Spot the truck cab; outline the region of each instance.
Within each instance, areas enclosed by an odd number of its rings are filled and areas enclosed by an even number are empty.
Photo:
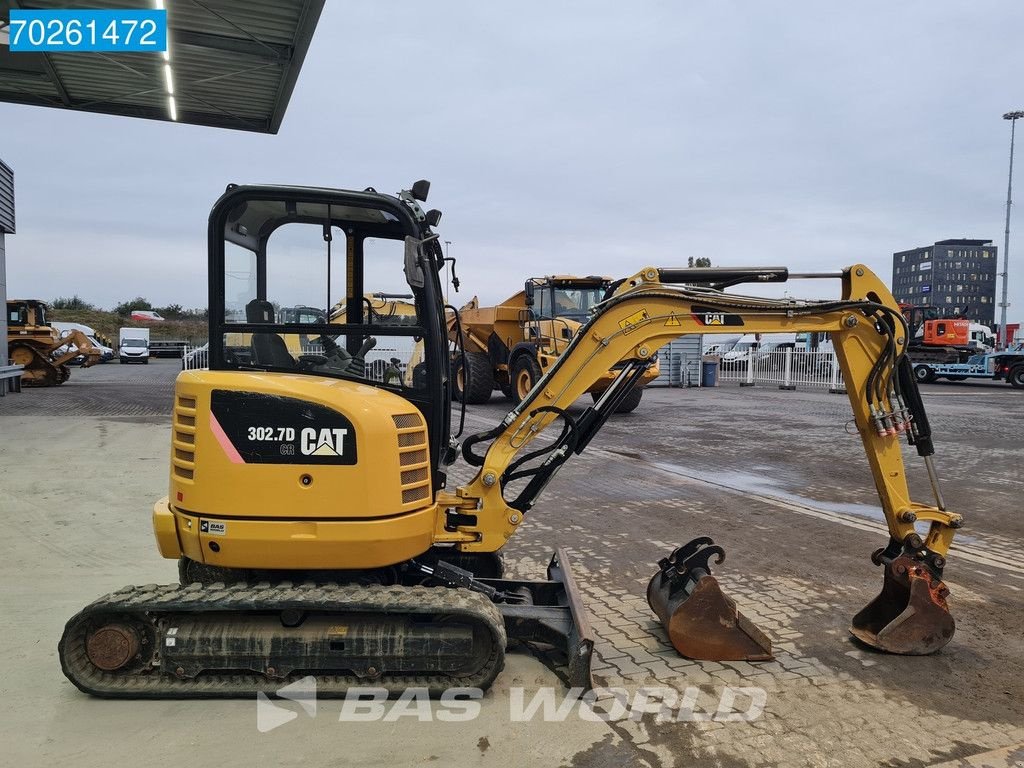
[[[989,326],[971,322],[969,328],[969,334],[970,338],[968,344],[972,347],[983,353],[988,353],[994,351],[995,347],[995,335]]]
[[[566,349],[591,317],[593,311],[604,299],[613,282],[609,277],[554,275],[526,279],[523,290],[495,306],[481,308],[476,298],[459,310],[459,327],[453,316],[449,318],[449,330],[452,343],[460,343],[458,327],[462,329],[466,344],[465,351],[455,356],[455,395],[469,404],[487,403],[495,387],[514,403],[521,402]],[[617,406],[616,413],[627,413],[635,409],[641,400],[643,387],[658,377],[660,366],[656,363],[643,373],[631,394]],[[595,402],[617,376],[617,369],[613,367],[587,390]]]

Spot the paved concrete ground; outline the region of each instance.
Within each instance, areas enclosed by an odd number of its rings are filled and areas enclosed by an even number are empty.
[[[304,715],[269,733],[258,732],[253,701],[112,702],[87,699],[63,678],[54,652],[64,621],[91,599],[127,583],[170,582],[176,578],[175,564],[158,558],[148,525],[152,501],[165,492],[173,360],[144,367],[101,366],[78,372],[61,389],[33,390],[0,401],[0,521],[0,608],[6,622],[0,646],[0,692],[6,707],[0,730],[7,765],[147,765],[466,765],[519,764],[589,766],[753,765],[892,766],[1020,764],[1024,727],[1023,519],[1019,515],[1024,457],[1022,394],[1003,386],[926,386],[948,506],[968,517],[946,572],[959,631],[951,644],[931,658],[890,657],[856,648],[846,636],[847,619],[877,592],[882,577],[867,556],[886,541],[858,438],[847,433],[848,405],[843,395],[767,389],[653,390],[634,414],[613,419],[584,456],[567,464],[504,554],[512,572],[538,578],[553,547],[570,547],[598,637],[597,677],[607,687],[671,689],[662,712],[613,722],[586,722],[573,711],[563,723],[509,720],[520,687],[529,701],[542,686],[559,686],[559,678],[531,653],[515,653],[471,722],[338,722],[341,702],[321,702],[316,718]],[[730,555],[717,573],[742,610],[773,639],[778,659],[765,665],[687,662],[673,652],[642,598],[655,561],[673,546],[700,534],[712,534]],[[741,694],[717,719],[712,717],[729,690],[756,687],[766,691],[763,713],[751,723],[724,718],[752,703]],[[469,412],[470,431],[494,424],[506,409],[497,398]],[[922,467],[907,453],[916,496],[930,497]]]

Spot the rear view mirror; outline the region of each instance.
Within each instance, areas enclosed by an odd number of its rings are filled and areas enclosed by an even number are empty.
[[[412,197],[417,200],[425,203],[428,197],[430,186],[430,181],[422,179],[415,182],[412,187],[411,192]]]
[[[408,235],[405,239],[404,266],[404,270],[407,282],[412,288],[423,288],[425,285],[425,276],[423,271],[420,253],[420,241]]]
[[[535,286],[532,281],[527,281],[525,284],[525,302],[526,306],[533,306],[534,302],[534,298]]]

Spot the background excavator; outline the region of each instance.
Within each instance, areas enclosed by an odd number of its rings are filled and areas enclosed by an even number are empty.
[[[872,555],[884,573],[882,593],[852,619],[851,632],[864,643],[895,654],[931,653],[947,643],[955,631],[941,576],[960,515],[945,510],[935,477],[929,425],[905,354],[908,328],[882,281],[859,264],[837,273],[789,275],[784,268],[648,268],[608,286],[605,296],[532,390],[495,427],[457,443],[451,433],[451,358],[439,272],[445,262],[434,231],[441,213],[421,209],[430,185],[421,181],[397,196],[331,189],[232,185],[217,202],[209,219],[210,369],[181,372],[175,384],[169,495],[155,504],[152,521],[160,554],[178,560],[181,584],[128,587],[96,600],[68,621],[58,649],[64,673],[84,692],[107,697],[249,696],[314,674],[320,696],[342,695],[351,687],[487,688],[502,669],[507,642],[513,638],[561,649],[569,685],[589,686],[593,641],[565,551],[555,552],[545,580],[503,579],[499,550],[513,537],[560,466],[583,450],[654,363],[658,348],[682,333],[815,332],[831,334],[891,539]],[[661,559],[647,596],[677,649],[698,658],[767,658],[769,641],[741,616],[710,575],[710,559],[721,560],[721,550],[703,536]],[[842,286],[839,298],[819,301],[744,297],[724,290],[743,283],[783,282],[791,277],[835,279]],[[391,339],[419,352],[410,375],[382,382],[367,376],[366,351]],[[936,497],[933,504],[914,503],[909,497],[900,443],[905,437],[924,458]],[[327,308],[344,295],[344,315],[322,325],[281,322],[272,305]],[[413,316],[375,312],[362,297],[379,293],[412,294]],[[477,474],[468,483],[448,490],[447,470],[460,450]],[[618,374],[597,400],[578,411],[570,406],[611,368]],[[288,339],[301,333],[331,339],[320,351],[292,354]]]
[[[72,329],[62,333],[50,326],[47,317],[47,305],[39,300],[23,300],[15,299],[6,301],[6,307],[9,332],[7,355],[13,364],[25,366],[22,379],[23,386],[57,386],[67,381],[70,376],[69,362],[78,357],[82,357],[82,367],[89,367],[102,361],[103,351],[94,346],[80,330]]]
[[[994,351],[995,338],[991,329],[987,326],[971,321],[959,307],[952,310],[929,306],[915,306],[907,304],[899,304],[908,326],[911,340],[907,351],[914,363],[934,363],[938,364],[965,363],[972,356]]]

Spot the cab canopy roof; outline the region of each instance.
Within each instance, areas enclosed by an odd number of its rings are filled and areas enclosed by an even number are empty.
[[[569,287],[573,286],[594,287],[599,287],[607,284],[611,282],[613,278],[606,276],[583,276],[561,275],[552,275],[541,278],[535,278],[536,281],[549,283],[556,287]]]
[[[30,10],[101,9],[134,9],[155,7],[153,3],[125,0],[0,0],[0,101],[168,121],[277,134],[324,4],[323,0],[182,0],[165,3],[168,13],[168,58],[159,53],[10,53],[6,29],[10,8]],[[173,99],[172,105],[165,75],[165,64],[170,64]]]

